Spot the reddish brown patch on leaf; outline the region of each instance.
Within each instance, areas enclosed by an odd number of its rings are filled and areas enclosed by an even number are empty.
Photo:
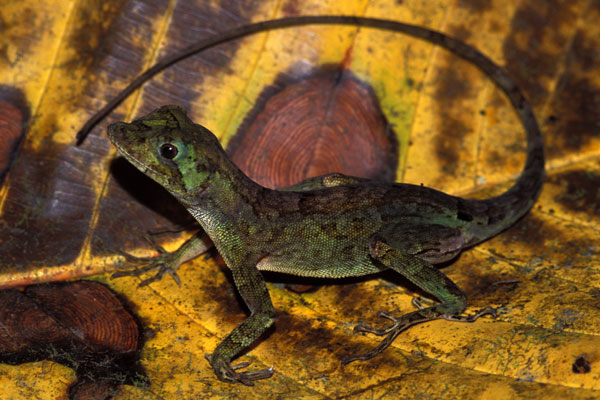
[[[27,362],[43,360],[51,360],[65,365],[75,370],[79,380],[75,385],[84,385],[89,389],[97,385],[89,384],[96,382],[103,383],[95,389],[104,392],[107,382],[113,389],[120,384],[144,384],[146,380],[145,375],[138,362],[137,350],[141,347],[138,325],[133,315],[128,312],[111,290],[99,283],[87,281],[64,284],[54,284],[31,286],[22,291],[12,289],[0,291],[0,324],[3,328],[0,332],[0,362],[16,365]]]
[[[285,85],[273,94],[260,96],[265,99],[247,119],[238,133],[232,140],[228,149],[234,162],[251,178],[267,187],[286,187],[311,177],[333,172],[338,172],[349,175],[388,180],[394,180],[397,162],[397,146],[394,135],[380,109],[377,101],[369,87],[346,71],[333,70],[311,76],[295,83]]]
[[[51,342],[65,341],[87,350],[125,352],[135,351],[138,347],[139,330],[136,321],[109,289],[98,283],[87,281],[68,283],[29,286],[25,291],[13,290],[0,291],[0,320],[5,330],[0,333],[0,350],[4,355],[28,349],[31,351],[37,345],[47,346]]]
[[[98,349],[109,349],[120,352],[132,351],[137,349],[139,332],[136,322],[132,316],[122,305],[113,293],[106,287],[98,283],[81,281],[65,285],[38,285],[29,287],[25,293],[37,303],[43,306],[44,311],[50,315],[63,326],[71,327],[71,332],[76,326],[78,339],[85,341],[86,345]]]

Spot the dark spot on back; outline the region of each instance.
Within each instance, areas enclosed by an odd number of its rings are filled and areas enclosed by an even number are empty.
[[[488,220],[488,224],[490,224],[491,225],[496,223],[499,222],[505,218],[505,214],[500,214],[496,215],[491,215]]]
[[[461,220],[469,222],[473,220],[473,216],[467,213],[466,213],[459,211],[457,214],[457,218]]]

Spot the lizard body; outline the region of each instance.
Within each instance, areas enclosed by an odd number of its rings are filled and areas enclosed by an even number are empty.
[[[466,307],[466,296],[456,285],[433,265],[453,258],[463,250],[495,235],[510,226],[531,208],[541,188],[544,175],[544,159],[542,138],[531,107],[518,88],[503,70],[470,46],[437,32],[390,21],[345,17],[373,26],[405,32],[443,46],[477,65],[507,94],[527,132],[527,160],[522,173],[512,188],[499,196],[481,200],[463,199],[423,186],[398,183],[384,183],[335,173],[307,180],[284,190],[271,190],[255,183],[230,161],[216,137],[205,128],[192,122],[181,107],[165,106],[131,123],[116,123],[109,126],[109,136],[119,152],[140,170],[163,186],[179,200],[203,227],[231,270],[236,287],[250,310],[250,316],[230,333],[217,347],[209,360],[217,377],[223,381],[251,384],[255,380],[271,377],[272,370],[240,372],[246,364],[231,366],[231,360],[258,339],[274,321],[275,311],[260,269],[304,276],[334,278],[365,275],[391,268],[438,299],[440,303],[426,308],[417,303],[418,310],[396,318],[384,312],[380,315],[393,321],[389,327],[380,330],[359,324],[354,330],[385,336],[380,345],[368,353],[347,358],[344,363],[372,358],[389,346],[398,334],[412,325],[439,318],[470,323],[485,314],[496,314],[489,306],[472,316],[460,316]],[[205,250],[198,237],[193,237],[176,252],[163,254],[157,258],[136,260],[151,263],[142,272],[158,267],[159,273],[154,280]],[[318,17],[300,17],[307,23],[319,23]],[[279,27],[298,25],[298,17],[287,25],[278,20]]]

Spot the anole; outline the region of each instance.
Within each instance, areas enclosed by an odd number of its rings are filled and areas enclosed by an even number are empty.
[[[385,350],[401,332],[416,324],[442,318],[454,321],[471,322],[486,314],[495,315],[495,309],[487,307],[472,315],[462,315],[466,307],[466,297],[459,287],[432,265],[453,259],[464,249],[485,241],[512,225],[532,207],[541,189],[544,176],[544,158],[542,137],[531,107],[515,83],[501,68],[475,49],[458,40],[428,29],[392,21],[355,17],[325,16],[288,18],[249,25],[205,41],[195,51],[216,43],[263,30],[316,23],[361,25],[407,33],[439,45],[475,64],[508,96],[527,133],[527,159],[521,175],[509,190],[498,196],[482,200],[463,199],[423,186],[398,183],[386,183],[334,173],[309,179],[284,190],[267,189],[254,182],[230,161],[215,135],[205,128],[192,122],[179,106],[165,106],[131,123],[113,123],[108,129],[110,139],[122,155],[141,171],[164,187],[181,202],[202,226],[231,270],[235,284],[251,314],[223,340],[208,358],[217,377],[224,381],[251,384],[256,380],[270,377],[274,370],[242,371],[249,363],[232,365],[231,361],[259,338],[275,320],[275,312],[261,271],[275,271],[304,277],[335,278],[361,276],[391,269],[440,301],[427,308],[416,302],[417,310],[398,317],[383,312],[379,314],[392,322],[386,329],[376,329],[359,324],[354,331],[371,333],[385,337],[373,351],[345,358],[344,364],[357,360],[368,360]],[[180,264],[204,252],[207,248],[199,236],[194,236],[176,251],[145,259],[127,258],[150,264],[136,273],[158,268],[158,274],[146,282],[158,279],[166,272],[174,273]],[[161,64],[153,73],[193,52],[188,49]],[[86,125],[86,130],[123,99],[119,97],[99,113],[99,117]],[[138,85],[153,74],[147,74]],[[79,141],[86,135],[80,132]]]

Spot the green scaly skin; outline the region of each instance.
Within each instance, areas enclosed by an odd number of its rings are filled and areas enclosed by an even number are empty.
[[[378,27],[407,33],[440,45],[475,64],[508,96],[527,133],[527,159],[523,172],[511,189],[499,196],[483,200],[461,199],[427,187],[397,183],[385,183],[335,174],[310,179],[285,190],[273,190],[262,187],[243,174],[229,159],[214,135],[202,126],[193,123],[181,107],[165,106],[131,123],[116,123],[109,126],[109,137],[123,156],[139,169],[173,194],[199,222],[231,269],[236,287],[250,310],[250,316],[224,339],[208,358],[218,378],[228,382],[240,382],[251,386],[254,380],[271,377],[272,369],[247,372],[240,371],[247,363],[231,366],[231,360],[258,339],[274,321],[275,311],[260,270],[274,271],[309,277],[336,278],[367,275],[387,269],[394,270],[440,301],[437,305],[426,308],[417,303],[418,310],[399,317],[379,313],[393,323],[381,330],[359,324],[354,331],[368,332],[385,337],[378,347],[365,354],[348,357],[343,363],[368,359],[380,353],[404,330],[413,325],[439,318],[470,323],[482,315],[496,313],[490,306],[471,316],[460,316],[466,307],[466,296],[452,281],[432,265],[452,259],[464,249],[490,238],[513,224],[531,208],[540,191],[544,175],[544,158],[542,138],[531,107],[518,88],[502,69],[472,47],[434,31],[390,21],[349,17],[299,17],[252,25],[252,30],[241,28],[236,37],[266,29],[293,26],[305,23],[342,23]],[[166,272],[173,271],[182,263],[205,251],[208,246],[196,235],[175,252],[163,254],[153,260],[128,257],[132,261],[151,263],[141,271],[157,268],[159,273],[145,283],[159,279]]]

